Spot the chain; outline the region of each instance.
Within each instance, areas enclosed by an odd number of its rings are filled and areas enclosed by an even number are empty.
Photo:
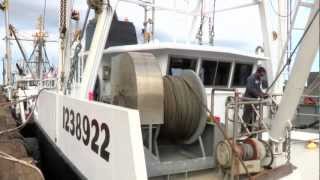
[[[197,40],[198,38],[198,42],[201,46],[202,43],[203,29],[204,20],[205,18],[203,13],[204,9],[203,10],[204,6],[204,1],[202,0],[201,3],[201,15],[200,24],[197,35],[196,36]]]
[[[90,8],[88,5],[88,7],[85,18],[82,29],[81,28],[80,33],[77,39],[77,44],[75,48],[73,56],[71,62],[71,70],[70,70],[67,82],[65,91],[70,91],[71,89],[71,85],[73,81],[76,69],[78,65],[79,59],[79,55],[81,51],[82,47],[81,41],[84,35],[84,32],[87,26],[87,24],[90,12]],[[73,41],[72,45],[74,43]]]
[[[65,36],[64,35],[66,28],[66,8],[67,4],[66,0],[60,0],[60,30],[61,36]]]
[[[216,0],[214,0],[213,8],[212,21],[212,23],[210,20],[209,25],[209,41],[210,45],[214,45],[215,28],[215,14],[216,4]]]
[[[291,128],[287,128],[286,131],[287,131],[286,142],[286,149],[287,153],[286,155],[287,163],[290,163],[291,157]]]
[[[69,90],[70,92],[71,88],[71,85],[74,78],[74,73],[75,75],[76,68],[78,64],[79,58],[79,54],[81,51],[82,47],[81,43],[78,43],[75,48],[74,55],[72,58],[71,66],[70,70],[71,68],[67,82],[67,88],[64,90]]]

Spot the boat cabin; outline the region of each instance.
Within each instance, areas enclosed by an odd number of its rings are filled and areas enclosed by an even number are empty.
[[[209,46],[190,45],[171,43],[158,43],[156,44],[126,45],[122,46],[114,46],[104,50],[104,53],[98,73],[95,89],[95,100],[102,101],[109,103],[111,94],[110,81],[111,61],[112,57],[122,53],[131,52],[143,52],[153,54],[158,61],[162,75],[178,75],[184,69],[189,69],[193,71],[198,75],[206,89],[208,109],[211,109],[211,96],[214,91],[214,98],[216,102],[214,106],[214,113],[219,116],[224,117],[224,106],[226,97],[232,95],[233,92],[227,90],[236,88],[242,93],[245,89],[246,80],[255,70],[256,66],[266,59],[260,56],[252,55],[233,50]],[[216,89],[216,91],[211,90]]]

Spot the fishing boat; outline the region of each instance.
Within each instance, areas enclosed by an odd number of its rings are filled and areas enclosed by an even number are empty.
[[[88,7],[82,28],[78,32],[72,28],[73,21],[78,21],[78,13],[71,10],[71,1],[61,0],[60,23],[60,48],[57,85],[55,90],[50,91],[40,88],[36,100],[37,108],[31,108],[37,135],[44,145],[43,155],[52,168],[48,172],[47,177],[65,179],[138,179],[235,179],[239,178],[250,179],[301,179],[305,172],[296,156],[297,151],[291,149],[295,146],[301,148],[301,144],[293,144],[293,137],[316,136],[292,131],[291,121],[294,117],[306,81],[319,46],[319,26],[315,22],[319,21],[319,0],[309,3],[298,0],[293,11],[293,22],[301,6],[310,8],[309,18],[300,41],[295,50],[286,57],[290,37],[284,32],[271,32],[267,13],[268,1],[263,0],[224,9],[215,9],[215,0],[212,9],[205,11],[205,1],[199,1],[195,9],[189,12],[179,8],[159,5],[154,1],[126,0],[87,0]],[[263,45],[257,47],[255,54],[214,46],[214,23],[215,13],[225,12],[257,5],[261,22]],[[156,11],[166,11],[188,16],[200,24],[193,39],[195,43],[164,43],[155,41]],[[268,90],[269,96],[265,99],[249,99],[243,97],[247,78],[261,66],[267,70],[269,86]],[[120,20],[117,15],[117,9],[122,2],[143,7],[144,11],[142,35],[142,44],[137,37],[139,32],[133,23],[126,20]],[[244,105],[250,105],[255,109],[256,119],[250,130],[242,118]],[[282,92],[283,79],[279,78],[294,53],[295,60],[286,87]],[[289,12],[288,4],[279,1],[279,13]],[[209,25],[208,40],[205,42],[204,25]],[[286,27],[283,17],[279,17],[279,26]],[[320,155],[303,151],[307,158]],[[320,176],[317,170],[309,178]],[[91,10],[96,14],[89,20]],[[196,28],[193,22],[191,29]],[[68,171],[68,175],[61,173]],[[286,18],[291,19],[291,15]]]

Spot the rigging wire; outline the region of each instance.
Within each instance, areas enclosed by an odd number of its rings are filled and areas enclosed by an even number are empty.
[[[300,45],[305,36],[309,30],[310,28],[317,16],[320,11],[320,9],[318,9],[312,18],[306,29],[301,37],[298,42],[293,51],[292,51],[287,59],[286,63],[283,66],[280,71],[272,82],[270,86],[268,87],[266,92],[268,93],[269,91],[273,86],[279,78],[280,76],[288,65],[290,64],[293,56]]]
[[[43,49],[45,57],[45,60],[47,60],[43,63],[48,63],[49,67],[49,68],[53,68],[53,65],[51,64],[50,63],[47,52],[46,47],[44,44]]]
[[[292,50],[292,36],[291,36],[292,34],[290,30],[291,28],[291,13],[289,9],[289,6],[291,10],[291,8],[290,1],[292,0],[288,0],[286,1],[287,7],[287,12],[286,10],[287,15],[286,19],[287,41],[288,42],[286,48],[286,58],[288,59],[290,55],[290,53]],[[289,64],[286,69],[287,69],[287,74],[289,77],[290,68]],[[280,3],[278,0],[278,8],[279,10],[279,5]],[[282,75],[285,76],[285,75],[286,74]]]
[[[22,124],[16,127],[9,129],[5,129],[7,130],[0,131],[0,137],[4,134],[9,133],[20,130],[21,129],[25,127],[31,120],[35,110],[37,106],[38,98],[39,100],[39,95],[45,90],[51,89],[49,88],[42,88],[35,97],[34,105],[31,111],[28,115],[25,122]]]
[[[26,64],[26,66],[30,72],[33,78],[34,76],[35,78],[34,74],[33,74],[31,69],[28,63],[27,57],[26,56],[23,50],[23,48],[19,41],[17,36],[16,33],[16,32],[13,26],[11,25],[9,25],[9,30],[12,34],[14,36],[14,40],[15,39],[18,46],[21,51],[22,57],[23,55],[23,60]]]
[[[212,19],[212,23],[211,28],[209,34],[210,32],[209,37],[210,35],[209,43],[212,45],[214,45],[215,29],[215,22],[216,6],[216,0],[213,0],[213,8]]]
[[[35,98],[37,95],[30,95],[30,96],[23,99],[12,101],[8,102],[4,102],[0,103],[0,107],[7,107],[8,105],[8,107],[12,105],[14,105],[27,100]]]
[[[34,46],[33,50],[28,59],[28,61],[31,61],[31,59],[33,56],[38,45],[38,42],[36,42]]]
[[[197,35],[196,36],[197,40],[198,38],[198,42],[201,46],[202,42],[203,30],[203,26],[205,18],[204,14],[203,10],[204,12],[204,0],[201,0],[201,15],[200,24]]]
[[[269,1],[273,11],[277,16],[284,18],[288,17],[288,15],[281,15],[275,8],[272,2],[272,0],[267,0]]]

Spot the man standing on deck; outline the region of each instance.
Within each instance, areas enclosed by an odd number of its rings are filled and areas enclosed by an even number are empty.
[[[261,87],[264,89],[268,87],[268,83],[267,78],[266,71],[263,67],[259,66],[254,74],[250,75],[247,79],[246,84],[246,90],[244,96],[244,98],[264,98],[268,96],[267,94],[262,91]],[[243,115],[242,117],[244,121],[247,125],[250,131],[252,130],[252,125],[256,119],[256,114],[251,104],[248,104],[244,106]],[[242,129],[242,132],[244,132],[244,129]]]

